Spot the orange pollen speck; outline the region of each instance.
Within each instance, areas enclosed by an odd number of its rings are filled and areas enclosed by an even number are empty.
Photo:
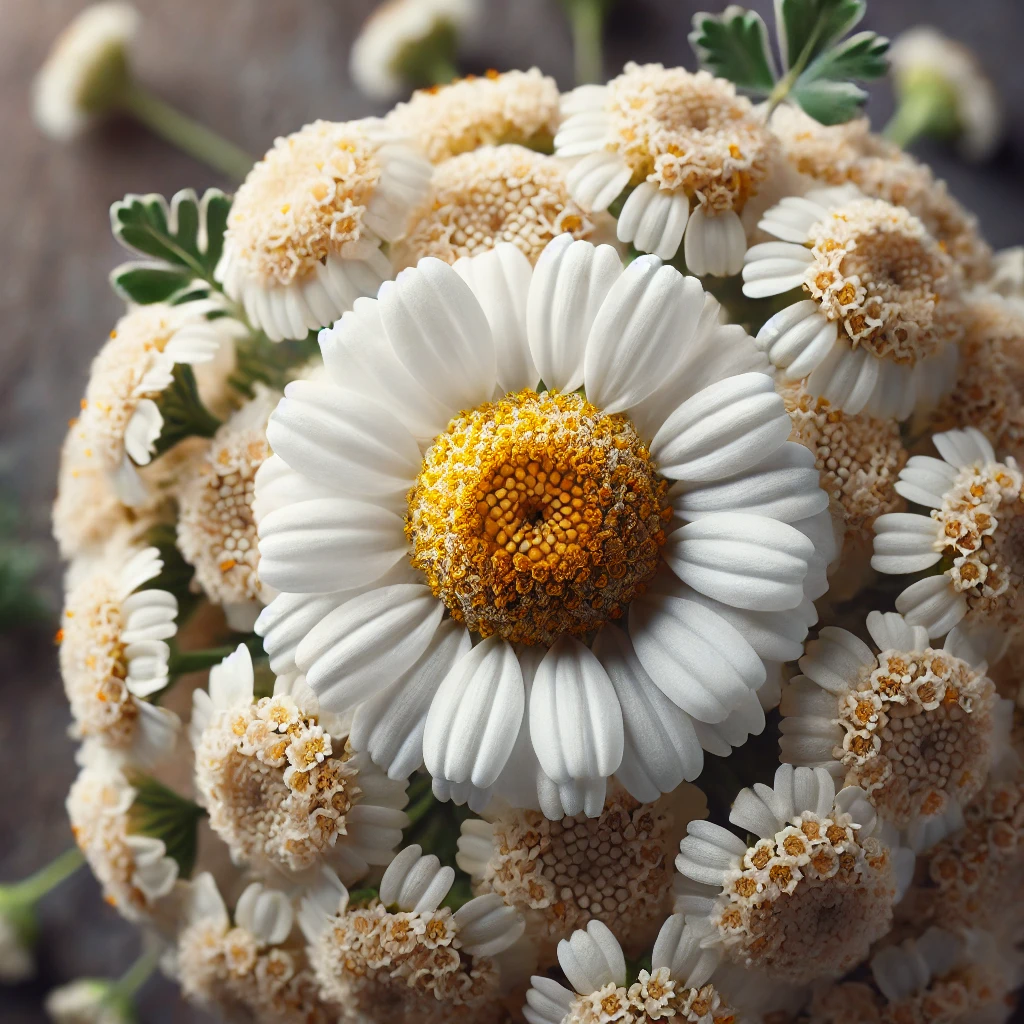
[[[528,389],[456,416],[427,452],[416,484],[410,493],[406,532],[413,550],[412,564],[423,572],[435,595],[449,608],[453,618],[484,637],[497,634],[512,642],[550,644],[562,634],[583,635],[622,615],[631,600],[642,593],[657,568],[671,510],[666,498],[668,484],[656,472],[646,448],[626,416],[603,414],[578,394],[538,393]]]

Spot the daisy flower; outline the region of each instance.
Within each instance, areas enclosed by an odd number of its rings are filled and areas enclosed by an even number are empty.
[[[168,854],[162,839],[134,833],[129,815],[136,793],[119,767],[102,748],[87,744],[80,758],[82,766],[69,792],[66,807],[75,839],[102,888],[106,901],[131,921],[151,919],[161,910],[161,902],[170,895],[178,878],[178,865]]]
[[[996,661],[1005,648],[1024,628],[1024,477],[1012,456],[998,462],[992,446],[982,433],[973,427],[936,434],[932,439],[942,458],[915,455],[900,474],[897,491],[910,501],[931,509],[930,514],[896,513],[881,516],[875,523],[876,539],[872,567],[886,574],[916,573],[939,564],[939,571],[910,584],[896,599],[896,607],[912,626],[924,626],[930,636],[942,636],[961,622],[974,631],[985,630],[990,637],[989,660]]]
[[[343,737],[326,731],[313,695],[296,683],[254,703],[254,673],[249,649],[242,645],[210,672],[209,691],[194,690],[191,737],[196,756],[196,787],[209,814],[210,826],[228,846],[234,860],[263,871],[302,872],[327,860],[352,882],[363,876],[373,864],[386,864],[409,819],[401,809],[406,803],[405,783],[389,781],[363,756],[353,756]]]
[[[788,198],[765,213],[759,227],[782,241],[759,243],[746,252],[743,293],[756,299],[801,289],[810,297],[798,300],[766,321],[756,339],[787,382],[807,378],[807,391],[852,415],[864,411],[876,417],[906,419],[916,407],[933,405],[954,386],[958,344],[963,334],[960,279],[955,263],[909,211],[883,201],[864,198],[851,189],[834,189]]]
[[[618,218],[618,240],[670,260],[683,242],[686,265],[694,275],[732,276],[741,270],[747,237],[739,214],[767,179],[775,159],[776,142],[747,99],[737,95],[733,84],[702,71],[693,74],[684,69],[628,63],[622,74],[605,85],[585,85],[571,92],[563,101],[563,121],[555,139],[555,156],[579,159],[568,179],[573,195],[583,207],[602,212],[632,185]]]
[[[807,598],[822,594],[832,532],[816,472],[793,465],[789,420],[750,338],[738,327],[724,327],[697,282],[647,256],[623,269],[615,249],[561,236],[549,245],[533,270],[517,248],[505,245],[452,266],[427,258],[320,336],[330,383],[292,382],[267,428],[274,455],[258,471],[256,495],[263,581],[280,592],[256,623],[276,673],[301,670],[327,710],[342,711],[373,698],[381,765],[397,775],[422,757],[437,783],[489,789],[508,771],[516,784],[533,777],[512,755],[525,720],[531,735],[519,748],[556,786],[593,787],[600,809],[605,781],[612,773],[674,785],[699,773],[700,747],[690,719],[717,726],[734,714],[762,714],[755,693],[767,678],[764,662],[795,656],[813,613]],[[593,633],[608,634],[604,650],[586,643]],[[630,682],[614,682],[626,659]]]
[[[170,592],[145,586],[158,578],[164,566],[155,547],[122,549],[115,535],[108,550],[86,564],[72,568],[60,634],[60,668],[74,720],[73,733],[79,738],[94,741],[141,764],[150,764],[170,752],[180,723],[175,713],[145,700],[168,685],[169,640],[176,635],[177,600]]]
[[[224,608],[229,627],[249,633],[261,608],[272,598],[258,577],[258,541],[252,508],[255,473],[271,453],[266,438],[266,422],[281,394],[260,388],[255,397],[239,410],[217,431],[207,452],[182,477],[176,495],[178,503],[177,545],[184,559],[195,569],[195,580],[212,602]]]
[[[434,256],[448,263],[489,250],[502,242],[514,244],[534,264],[551,239],[566,232],[578,239],[594,234],[595,224],[570,195],[564,164],[552,157],[515,145],[485,146],[441,162],[434,170],[430,200],[414,215],[407,236],[395,248],[391,259],[398,269],[414,265],[423,257]]]
[[[928,232],[948,253],[970,283],[986,283],[993,273],[993,251],[981,234],[978,220],[950,194],[946,183],[936,177],[930,168],[871,130],[869,120],[864,118],[833,126],[822,125],[794,105],[782,104],[774,111],[771,123],[773,132],[779,139],[784,157],[799,172],[821,185],[836,186],[852,184],[864,195],[904,207],[921,220]]]
[[[962,342],[959,374],[954,388],[930,416],[930,432],[959,428],[975,427],[991,440],[996,449],[1007,452],[1019,460],[1024,459],[1024,309],[997,295],[986,295],[971,299],[966,306],[966,333]]]
[[[218,308],[215,303],[202,301],[175,306],[159,303],[133,308],[121,318],[93,362],[81,412],[72,427],[76,454],[82,458],[80,472],[91,467],[109,476],[119,500],[125,505],[142,506],[149,496],[137,469],[151,463],[166,424],[160,397],[173,384],[175,365],[195,366],[216,361],[222,346],[231,345],[242,326],[227,316],[209,320],[205,316]]]
[[[140,18],[136,9],[126,2],[102,2],[88,6],[70,23],[55,43],[33,86],[33,115],[38,126],[48,135],[59,140],[70,139],[82,133],[94,119],[104,114],[114,105],[127,80],[127,48],[136,34]]]
[[[407,83],[433,79],[435,68],[444,77],[451,77],[450,63],[455,54],[459,35],[472,26],[480,11],[480,0],[387,0],[374,9],[360,31],[351,50],[349,69],[356,86],[365,94],[377,100],[393,100],[405,90]]]
[[[867,615],[866,626],[879,654],[853,634],[836,626],[822,629],[799,663],[801,671],[788,685],[781,704],[782,758],[789,763],[827,769],[839,785],[861,787],[879,816],[905,831],[917,849],[934,841],[935,822],[948,812],[950,800],[962,806],[974,798],[983,786],[990,768],[1007,751],[1012,704],[999,698],[983,663],[959,630],[951,631],[942,650],[931,649],[924,627],[911,627],[899,614],[874,612]]]
[[[635,975],[629,974],[623,950],[612,931],[600,921],[591,921],[585,930],[578,930],[558,944],[558,963],[572,989],[547,976],[533,976],[523,1012],[528,1024],[604,1024],[620,1020],[641,1024],[668,1019],[695,1024],[736,1024],[741,1021],[757,1024],[773,1009],[779,987],[767,982],[754,986],[734,972],[717,969],[721,959],[717,952],[703,947],[700,932],[679,914],[666,918],[654,942],[650,970],[642,969]],[[742,1008],[733,1002],[734,989],[747,997]]]
[[[335,321],[360,295],[373,294],[391,274],[390,265],[380,246],[395,241],[404,234],[410,212],[427,196],[431,167],[414,149],[392,137],[379,120],[340,122],[317,121],[288,136],[277,139],[272,149],[253,167],[235,195],[224,236],[224,250],[215,274],[229,296],[244,305],[247,318],[273,341],[305,338],[308,332]]]
[[[890,931],[894,906],[909,884],[914,864],[913,851],[899,846],[893,829],[883,827],[863,790],[851,786],[837,793],[828,771],[782,765],[776,773],[773,785],[741,790],[734,802],[729,821],[760,838],[751,844],[722,827],[706,821],[691,821],[675,864],[680,874],[677,908],[702,935],[701,946],[719,951],[731,963],[769,972],[774,981],[802,985],[818,978],[837,977],[865,958],[872,943]]]
[[[292,937],[295,914],[286,894],[255,882],[246,887],[236,902],[233,923],[212,876],[206,872],[196,877],[191,884],[185,924],[178,937],[175,962],[177,976],[185,995],[233,1019],[239,1015],[258,1024],[290,1024],[299,1020],[307,1024],[330,1024],[338,1019],[339,1008],[322,999],[300,942]]]
[[[568,816],[552,821],[539,812],[496,803],[484,819],[468,818],[462,825],[457,863],[472,878],[475,894],[493,892],[524,915],[530,937],[536,942],[542,959],[552,951],[556,942],[595,918],[615,927],[625,947],[637,954],[648,948],[672,904],[672,857],[689,819],[706,815],[701,791],[684,783],[678,792],[647,805],[634,799],[619,785],[610,786],[602,812],[596,817]]]
[[[459,1020],[484,1024],[500,1017],[500,996],[531,968],[522,964],[529,959],[528,944],[520,940],[526,926],[520,914],[493,894],[475,897],[455,911],[441,905],[455,880],[455,871],[414,845],[404,848],[389,865],[379,884],[379,898],[351,905],[348,891],[335,875],[325,870],[302,902],[298,920],[308,943],[307,952],[323,994],[341,1008],[341,1021],[356,1022],[383,1015],[391,1019],[440,1024],[457,1014]]]
[[[469,76],[448,84],[416,91],[408,102],[400,103],[384,118],[388,127],[417,146],[435,164],[485,146],[515,144],[542,151],[549,151],[560,120],[560,95],[556,81],[532,67],[529,71],[487,72],[483,77]]]

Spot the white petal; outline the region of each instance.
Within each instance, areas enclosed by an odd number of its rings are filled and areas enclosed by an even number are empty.
[[[910,626],[899,613],[871,611],[866,618],[866,626],[871,637],[877,647],[883,652],[888,650],[909,651],[918,650],[917,643],[919,638],[915,634],[915,628]]]
[[[264,650],[269,657],[271,668],[278,676],[297,671],[294,659],[297,646],[309,631],[331,611],[346,599],[344,594],[279,594],[260,614],[254,627],[255,632],[262,637]]]
[[[423,855],[419,845],[411,845],[398,853],[384,873],[379,886],[379,895],[382,903],[388,906],[395,904],[404,912],[430,913],[437,909],[451,887],[455,877],[454,868],[441,866],[437,857],[433,855]]]
[[[620,155],[604,150],[586,155],[567,172],[567,184],[573,198],[586,209],[595,212],[604,212],[628,184],[631,177],[631,170]]]
[[[147,465],[156,451],[156,443],[160,436],[164,425],[163,417],[156,403],[147,398],[139,401],[125,428],[124,439],[125,451],[136,465]]]
[[[721,886],[727,872],[739,867],[747,848],[746,843],[730,831],[709,821],[693,820],[687,826],[688,835],[680,842],[680,852],[675,861],[676,869],[684,876],[705,885]]]
[[[407,546],[401,517],[381,505],[341,498],[320,498],[287,505],[266,514],[260,524],[260,577],[264,583],[280,591],[308,593],[325,593],[359,586],[379,578],[406,554]]]
[[[808,376],[830,353],[838,341],[838,329],[836,323],[822,314],[816,302],[809,299],[797,302],[771,317],[761,328],[756,337],[757,346],[765,352],[773,365],[785,371],[784,379],[792,381]]]
[[[780,294],[802,286],[807,268],[813,261],[813,254],[805,246],[782,242],[772,242],[752,246],[746,253],[743,271],[743,295],[754,298],[762,298]]]
[[[964,594],[956,592],[947,576],[944,574],[925,578],[909,586],[896,598],[895,606],[911,625],[919,625],[926,628],[930,637],[942,636],[960,622],[967,610],[967,600]]]
[[[617,224],[617,236],[620,242],[632,243],[640,253],[651,253],[665,260],[671,260],[679,249],[689,216],[689,198],[685,193],[663,190],[655,183],[644,181],[631,192],[623,205]]]
[[[887,513],[877,518],[874,525],[875,535],[871,566],[877,571],[889,574],[902,574],[916,572],[929,567],[941,560],[942,553],[934,547],[939,537],[937,522],[931,518],[911,513]]]
[[[528,1024],[559,1024],[571,1011],[574,994],[558,982],[543,976],[534,976],[531,980],[531,986],[526,995],[527,1005],[523,1007],[522,1012]]]
[[[828,216],[828,209],[820,203],[803,197],[785,197],[779,204],[767,210],[758,226],[762,230],[787,242],[803,245],[809,238],[810,230],[814,224],[821,222]]]
[[[899,475],[899,479],[895,484],[895,491],[909,501],[924,505],[930,508],[942,508],[944,494],[951,489],[957,475],[957,470],[945,461],[927,456],[912,456]]]
[[[266,432],[267,440],[274,452],[294,469],[312,479],[336,481],[346,494],[355,497],[383,495],[410,488],[420,468],[420,451],[411,433],[396,417],[383,406],[355,392],[342,390],[329,383],[298,380],[287,385],[283,398],[270,417]]]
[[[472,956],[493,956],[510,947],[525,931],[525,920],[514,907],[507,906],[497,893],[489,893],[470,900],[457,910],[453,916],[462,948]]]
[[[656,434],[651,444],[651,453],[662,473],[669,478],[699,481],[722,479],[739,473],[759,463],[784,444],[791,430],[791,424],[783,403],[770,378],[761,373],[744,373],[712,384],[680,405],[668,418]]]
[[[977,428],[968,428],[964,430],[953,430],[933,435],[933,443],[945,461],[958,469],[963,469],[971,466],[988,464],[996,461],[995,453],[988,439]]]
[[[687,291],[682,275],[674,268],[663,265],[655,256],[635,259],[610,289],[596,316],[586,347],[584,359],[584,381],[587,398],[605,413],[622,412],[650,395],[678,363],[680,324],[685,323]]]
[[[754,690],[765,681],[764,665],[737,630],[711,610],[691,600],[659,594],[652,594],[633,601],[629,613],[629,633],[639,660],[654,683],[678,706],[698,720],[711,723],[723,721],[733,709],[742,703],[748,691]]]
[[[669,700],[650,678],[637,657],[626,630],[606,625],[595,640],[593,650],[610,678],[622,709],[624,732],[624,754],[616,776],[633,796],[642,802],[654,801],[663,793],[672,792],[681,782],[695,779],[703,767],[703,753],[689,716]]]
[[[600,108],[592,107],[568,115],[560,126],[553,141],[556,154],[559,158],[579,157],[603,150],[609,126],[608,115]]]
[[[324,618],[299,645],[296,660],[325,710],[340,712],[354,706],[377,690],[393,682],[412,665],[426,648],[440,621],[443,607],[426,586],[415,584],[401,584],[370,591],[347,602]]]
[[[517,656],[511,646],[496,635],[481,642],[455,664],[441,684],[430,706],[423,739],[424,762],[431,775],[457,783],[470,781],[479,788],[487,788],[495,783],[510,754],[519,730],[525,707],[523,679]]]
[[[626,968],[624,954],[610,929],[600,921],[592,920],[585,930],[576,930],[568,940],[559,941],[557,950],[558,960],[564,974],[577,991],[584,994],[596,991],[611,982],[622,985],[626,982]]]
[[[850,414],[859,413],[869,404],[878,382],[882,364],[880,359],[864,348],[853,349],[842,339],[813,370],[807,379],[807,388],[810,394],[827,399],[833,406]],[[792,363],[788,372],[793,373]]]
[[[505,392],[537,387],[540,375],[534,363],[527,338],[526,323],[527,299],[533,272],[529,261],[519,248],[511,244],[503,243],[477,256],[460,258],[454,265],[455,270],[469,285],[487,317],[496,350],[498,387]]]
[[[212,703],[216,709],[221,710],[252,702],[254,691],[254,671],[250,652],[244,644],[240,645],[217,665],[211,668],[207,687]]]
[[[808,538],[788,524],[764,517],[728,512],[704,517],[672,532],[662,552],[666,562],[683,581],[701,593],[727,604],[758,611],[776,611],[797,607],[804,598],[803,583],[815,548]]]
[[[284,941],[290,933],[294,919],[291,903],[283,892],[265,888],[261,883],[252,883],[242,892],[237,901],[234,915],[237,924],[251,933],[267,945],[277,945]]]
[[[725,277],[739,274],[743,266],[743,260],[747,245],[745,232],[739,216],[732,210],[710,215],[703,206],[698,206],[691,214],[686,229],[684,241],[684,258],[689,271],[700,278],[706,275]]]
[[[471,637],[468,630],[451,620],[441,622],[427,647],[415,663],[391,685],[376,692],[356,709],[349,738],[355,750],[366,750],[375,764],[387,771],[391,779],[407,779],[423,762],[423,734],[431,702],[442,682],[454,665],[471,650]]]
[[[656,938],[652,955],[652,970],[667,967],[672,978],[688,988],[698,988],[706,984],[722,957],[721,949],[701,947],[703,935],[694,926],[694,922],[687,925],[683,914],[675,914],[666,919]]]
[[[545,773],[557,783],[610,776],[620,764],[623,751],[623,726],[621,710],[613,687],[605,671],[592,651],[574,638],[563,634],[548,651],[537,670],[529,705],[530,729],[538,759]]]
[[[382,286],[379,296],[380,318],[394,351],[405,367],[427,390],[453,411],[474,406],[492,396],[496,379],[496,350],[486,315],[467,284],[449,265],[433,257],[425,257],[416,267],[401,272],[396,280]]]
[[[575,390],[583,383],[583,368],[586,343],[599,308],[623,270],[619,255],[612,246],[596,246],[584,241],[574,241],[567,233],[552,240],[538,259],[530,286],[527,309],[527,327],[530,349],[541,378],[548,388],[567,392]]]
[[[830,626],[821,628],[817,639],[807,644],[807,653],[799,661],[800,670],[818,685],[834,694],[842,694],[855,688],[861,673],[865,666],[875,667],[876,663],[874,652],[861,640],[845,629]]]

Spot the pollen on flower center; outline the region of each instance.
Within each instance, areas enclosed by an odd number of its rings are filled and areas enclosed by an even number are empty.
[[[873,669],[864,669],[859,688],[840,697],[838,723],[844,730],[843,743],[833,753],[848,769],[846,784],[863,787],[872,801],[897,827],[904,827],[917,817],[942,813],[949,796],[962,803],[975,797],[986,777],[995,729],[991,718],[996,696],[992,680],[973,671],[966,663],[945,652],[929,649],[919,652],[884,651]]]
[[[409,496],[406,532],[413,549],[412,562],[455,618],[482,636],[497,634],[512,642],[550,644],[562,634],[583,635],[622,615],[629,602],[643,590],[657,568],[671,509],[666,500],[667,484],[656,472],[648,451],[626,416],[603,414],[580,395],[524,390],[455,417],[425,454],[419,477]]]
[[[693,74],[681,68],[666,69],[661,66],[628,64],[623,74],[609,83],[610,147],[619,151],[633,172],[634,185],[648,179],[669,190],[682,189],[716,211],[739,210],[767,176],[775,140],[755,116],[749,100],[736,94],[734,86],[703,71]]]
[[[926,230],[923,224],[906,210],[880,200],[858,199],[843,204],[810,229],[809,246],[814,257],[806,272],[804,286],[830,320],[838,321],[855,346],[863,346],[879,357],[910,365],[935,354],[948,342],[958,341],[964,330],[958,302],[959,280],[954,262]]]

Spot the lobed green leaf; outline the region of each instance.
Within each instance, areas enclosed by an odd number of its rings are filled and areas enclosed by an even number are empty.
[[[730,80],[739,88],[760,96],[768,96],[774,85],[776,77],[769,44],[767,27],[759,14],[730,4],[720,16],[704,12],[695,14],[689,40],[702,67],[720,77]]]

